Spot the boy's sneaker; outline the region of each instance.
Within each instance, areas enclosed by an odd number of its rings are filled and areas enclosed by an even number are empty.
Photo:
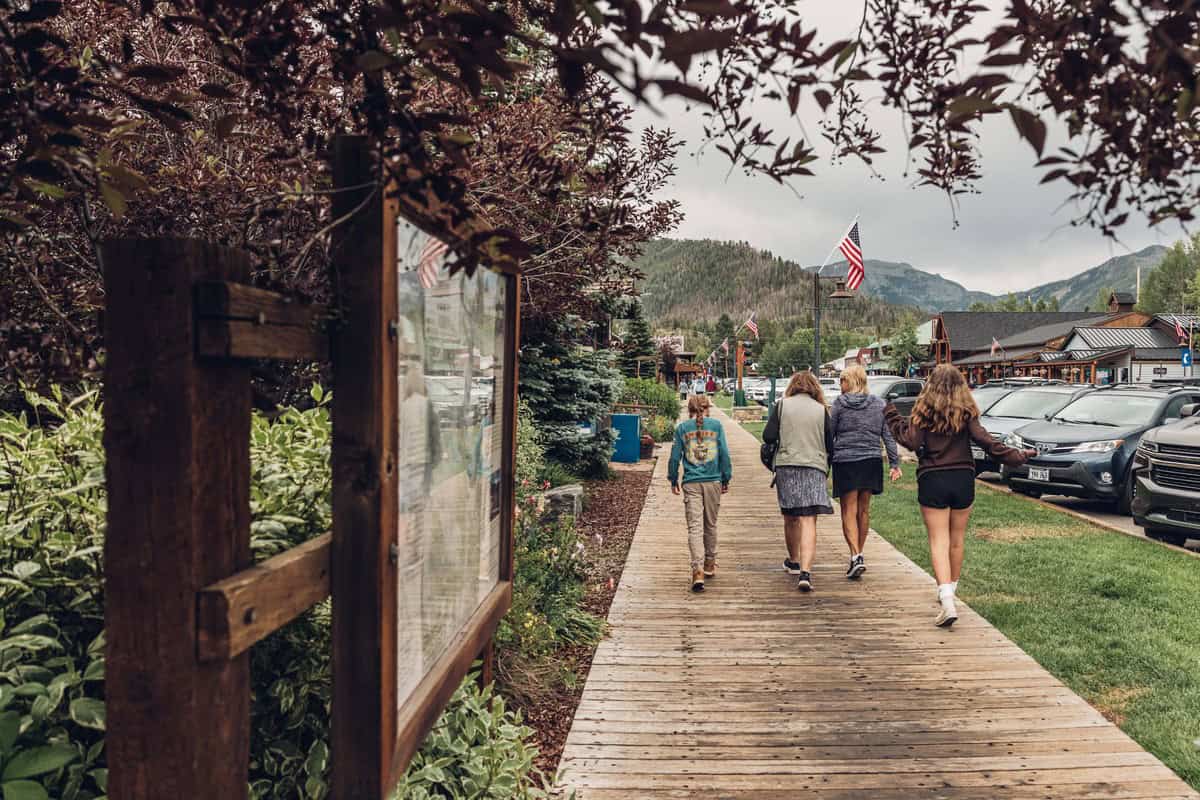
[[[846,572],[847,579],[858,579],[866,570],[864,558],[861,553],[849,559],[849,565]]]
[[[811,574],[806,571],[800,571],[797,586],[798,589],[803,592],[811,592],[813,587]]]
[[[717,566],[715,559],[706,559],[704,563],[703,571],[704,577],[715,577]]]
[[[699,593],[704,591],[704,571],[698,569],[693,571],[692,578],[692,591],[695,593]]]
[[[802,572],[801,565],[797,562],[792,561],[786,558],[783,562],[783,569],[790,574],[795,575],[800,575]]]

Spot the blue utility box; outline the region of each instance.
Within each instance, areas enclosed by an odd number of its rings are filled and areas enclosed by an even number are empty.
[[[640,427],[641,417],[636,414],[614,413],[611,417],[613,430],[617,434],[612,461],[627,463],[637,463],[640,458]]]

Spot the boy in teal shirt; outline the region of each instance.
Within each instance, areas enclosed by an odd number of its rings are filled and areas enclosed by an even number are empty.
[[[721,495],[727,492],[732,475],[732,465],[724,432],[720,421],[706,418],[711,404],[706,395],[693,395],[688,402],[689,419],[676,426],[668,469],[668,475],[674,495],[683,494],[692,572],[692,591],[704,591],[704,578],[716,576],[717,524]],[[681,461],[683,466],[682,487],[678,476]]]

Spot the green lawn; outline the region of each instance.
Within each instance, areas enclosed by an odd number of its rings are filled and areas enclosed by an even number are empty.
[[[964,600],[1069,687],[1091,702],[1138,742],[1196,788],[1200,788],[1200,606],[1200,560],[1153,543],[1102,529],[1026,499],[979,486],[968,536],[966,562],[958,593]],[[872,501],[872,527],[928,572],[930,568],[926,537],[916,501],[915,465],[906,464],[903,479]],[[761,437],[761,423],[746,428]]]
[[[733,400],[732,396],[724,392],[718,392],[712,396],[714,404],[727,412],[731,411],[733,404]]]

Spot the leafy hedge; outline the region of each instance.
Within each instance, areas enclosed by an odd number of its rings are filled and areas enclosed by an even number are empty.
[[[0,415],[0,599],[0,787],[4,800],[92,800],[105,796],[102,550],[105,512],[101,409],[94,389],[69,402],[57,388],[51,398],[26,395],[35,417]],[[251,650],[252,688],[251,797],[260,800],[328,797],[331,650],[329,604],[323,602]],[[273,420],[255,414],[252,430],[252,548],[262,559],[316,536],[330,526],[329,417],[325,392],[314,386],[310,410],[283,409]],[[417,759],[407,782],[408,797],[538,797],[527,730],[503,702],[466,681]],[[578,602],[579,568],[561,558],[570,538],[569,525],[543,527],[533,518],[518,527],[523,555],[515,595],[552,638],[579,625],[571,609]],[[509,620],[510,642],[545,650],[529,628],[513,634]]]
[[[673,424],[680,414],[681,406],[677,393],[669,386],[650,379],[626,378],[621,397],[622,402],[652,406],[655,411],[655,415],[667,418]]]

